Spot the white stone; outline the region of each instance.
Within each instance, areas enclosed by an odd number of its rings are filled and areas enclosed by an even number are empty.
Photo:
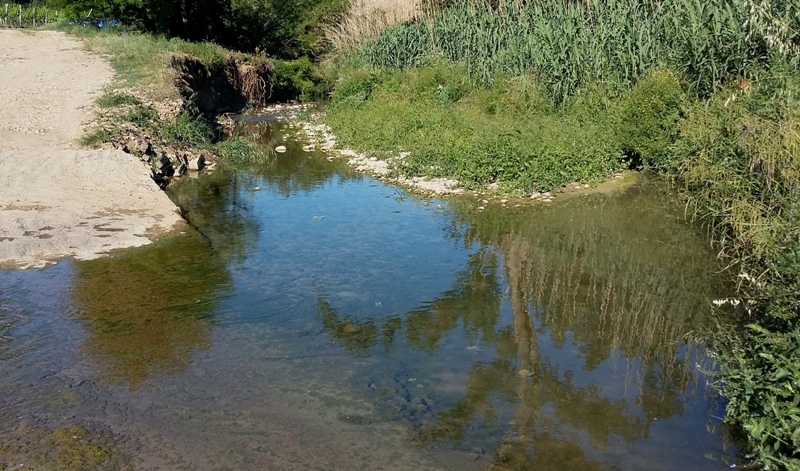
[[[188,169],[194,171],[198,171],[205,167],[205,158],[201,155],[189,161],[188,165]]]

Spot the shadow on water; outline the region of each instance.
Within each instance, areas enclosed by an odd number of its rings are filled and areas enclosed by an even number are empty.
[[[229,288],[230,280],[223,260],[218,253],[211,252],[205,240],[195,234],[158,243],[151,247],[130,250],[119,256],[75,263],[77,273],[74,279],[73,299],[76,307],[76,317],[84,321],[86,336],[83,350],[96,360],[105,380],[126,385],[135,390],[153,375],[171,374],[183,370],[190,364],[194,351],[208,349],[211,344],[210,334],[214,323],[213,314],[219,300]]]

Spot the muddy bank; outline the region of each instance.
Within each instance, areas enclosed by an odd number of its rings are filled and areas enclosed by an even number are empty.
[[[219,64],[207,64],[200,59],[189,55],[173,55],[171,66],[176,72],[175,84],[185,103],[193,103],[203,114],[214,115],[225,112],[241,110],[248,105],[262,105],[271,97],[273,66],[268,60],[248,59],[243,56],[231,55]]]
[[[172,182],[188,174],[205,169],[212,170],[220,158],[215,152],[213,144],[224,137],[229,126],[220,113],[240,110],[247,106],[262,106],[271,95],[273,65],[266,59],[235,54],[210,62],[185,54],[173,54],[170,63],[173,84],[179,97],[157,101],[149,100],[142,90],[131,88],[116,91],[117,96],[126,97],[122,104],[99,110],[96,118],[87,129],[87,135],[102,136],[95,145],[103,149],[118,150],[135,156],[150,168],[153,179],[163,190]]]

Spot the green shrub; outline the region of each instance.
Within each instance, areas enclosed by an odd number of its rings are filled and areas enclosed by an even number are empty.
[[[376,73],[359,69],[355,69],[343,74],[336,85],[335,90],[332,96],[332,104],[335,106],[340,103],[345,102],[352,104],[368,101],[377,87],[382,82],[382,78]]]
[[[326,119],[342,142],[361,150],[388,155],[407,149],[411,154],[394,165],[401,174],[456,178],[467,188],[484,188],[490,184],[499,184],[504,189],[522,194],[552,189],[573,181],[598,182],[620,168],[622,154],[612,127],[608,125],[608,113],[597,114],[596,110],[605,106],[600,92],[575,103],[574,109],[556,110],[534,85],[521,80],[509,80],[510,87],[499,84],[492,87],[472,90],[464,67],[441,63],[426,68],[379,74],[363,72],[348,75],[334,96],[334,105],[329,108]]]
[[[308,100],[321,99],[327,97],[330,90],[317,65],[312,62],[307,56],[299,59],[289,61],[277,60],[272,61],[274,67],[272,92],[269,101]]]
[[[209,147],[215,138],[215,134],[212,128],[203,118],[186,111],[181,111],[174,121],[161,124],[161,136],[166,140],[181,145],[204,148]]]
[[[631,90],[623,95],[618,108],[618,132],[623,150],[640,158],[643,166],[675,172],[678,168],[670,148],[675,136],[683,108],[687,98],[677,77],[668,70],[656,69],[638,80]]]

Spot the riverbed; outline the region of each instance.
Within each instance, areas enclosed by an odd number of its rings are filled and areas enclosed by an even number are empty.
[[[464,195],[445,198],[418,197],[362,174],[319,151],[304,151],[285,123],[259,123],[260,136],[268,146],[280,141],[288,150],[255,169],[235,172],[219,170],[175,185],[169,192],[195,230],[185,235],[89,262],[65,260],[45,270],[0,271],[0,467],[25,469],[450,470],[488,469],[585,470],[722,470],[736,463],[736,451],[720,421],[725,406],[708,386],[710,362],[684,336],[711,323],[711,301],[729,294],[703,230],[686,223],[680,206],[666,185],[644,177],[619,191],[580,195],[548,202]]]

